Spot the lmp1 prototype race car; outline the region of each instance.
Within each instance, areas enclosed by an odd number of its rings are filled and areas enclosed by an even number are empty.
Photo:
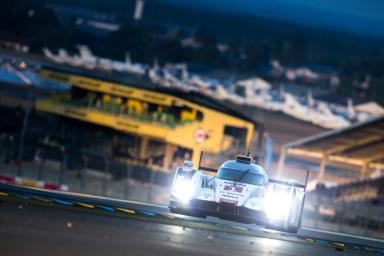
[[[183,167],[178,167],[173,180],[169,208],[172,213],[180,214],[204,218],[208,216],[214,216],[219,218],[238,222],[261,225],[267,228],[286,232],[297,233],[300,228],[305,197],[306,186],[308,177],[308,171],[307,174],[305,184],[300,184],[294,181],[286,181],[271,179],[269,178],[262,167],[254,163],[252,157],[238,155],[235,160],[230,160],[223,163],[218,170],[208,167],[200,166],[202,154],[201,153],[199,167],[194,170],[192,161],[185,161]],[[215,177],[204,173],[207,172],[216,172]]]

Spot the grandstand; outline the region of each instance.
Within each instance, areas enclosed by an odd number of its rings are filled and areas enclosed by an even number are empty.
[[[378,178],[367,179],[355,181],[347,184],[343,184],[338,186],[327,188],[321,185],[320,184],[314,192],[320,194],[325,197],[334,198],[338,200],[349,201],[367,201],[372,200],[373,203],[375,200],[384,197],[384,177],[376,177]]]
[[[36,110],[42,113],[48,113],[76,121],[80,121],[114,130],[119,134],[126,134],[114,139],[113,144],[120,157],[136,158],[142,160],[149,165],[155,165],[160,169],[167,172],[171,169],[170,166],[175,159],[191,159],[197,163],[200,150],[204,150],[208,153],[215,154],[226,152],[234,149],[241,150],[254,134],[256,128],[259,132],[260,139],[262,130],[258,124],[250,118],[235,110],[223,104],[196,92],[188,92],[167,88],[163,88],[147,83],[136,81],[127,81],[121,82],[110,76],[86,76],[82,74],[50,68],[44,68],[40,70],[41,78],[51,82],[57,82],[68,85],[68,90],[57,92],[52,96],[36,101]],[[124,143],[123,137],[129,138]]]
[[[384,169],[384,116],[343,129],[321,133],[313,136],[289,143],[284,145],[279,161],[279,172],[282,172],[287,157],[291,157],[309,160],[316,163],[319,163],[318,180],[323,181],[327,166],[333,166],[338,165],[352,173],[354,169],[358,170],[360,178],[364,179],[378,171]]]
[[[307,217],[324,220],[330,223],[339,223],[334,229],[342,232],[342,225],[363,230],[367,227],[371,230],[384,230],[384,223],[381,218],[384,211],[384,205],[383,201],[384,195],[384,178],[381,171],[384,166],[384,117],[381,117],[343,129],[325,132],[289,143],[284,145],[279,160],[279,175],[284,175],[285,163],[300,162],[305,162],[305,166],[312,166],[318,164],[318,169],[310,169],[314,178],[310,183],[314,185],[308,195],[306,202]],[[345,176],[343,180],[339,178]]]

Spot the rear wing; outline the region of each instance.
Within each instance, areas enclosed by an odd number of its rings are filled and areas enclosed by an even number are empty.
[[[306,173],[305,183],[303,184],[293,183],[286,181],[274,179],[269,179],[268,181],[269,183],[273,183],[283,185],[299,188],[305,189],[304,190],[305,193],[307,185],[309,174],[309,170],[307,170]]]
[[[202,159],[203,157],[204,151],[202,151],[201,150],[200,155],[198,166],[198,170],[206,171],[211,172],[218,172],[218,169],[213,168],[204,166],[201,166]]]

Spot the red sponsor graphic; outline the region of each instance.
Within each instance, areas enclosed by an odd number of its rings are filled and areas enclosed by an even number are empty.
[[[203,142],[204,142],[207,137],[207,135],[203,129],[199,128],[195,131],[194,137],[195,141],[199,144]]]
[[[11,183],[11,184],[15,183],[15,178],[13,177],[0,175],[0,183]]]
[[[55,184],[50,184],[44,183],[43,187],[44,189],[55,190],[61,190],[60,186]]]
[[[18,177],[14,177],[10,176],[0,175],[0,183],[8,184],[13,185],[15,184],[30,187],[35,187],[47,189],[52,190],[58,190],[67,191],[68,187],[65,185],[61,185],[61,186],[57,184],[47,183],[43,181],[38,181],[25,179]]]
[[[222,203],[227,203],[235,205],[237,205],[238,201],[224,198],[220,198],[219,202]]]
[[[226,185],[224,188],[224,190],[230,191],[234,190],[235,192],[242,193],[243,189],[244,188],[240,186],[236,186],[236,187]]]
[[[235,189],[236,192],[242,193],[243,189],[243,187],[240,187],[236,186]]]

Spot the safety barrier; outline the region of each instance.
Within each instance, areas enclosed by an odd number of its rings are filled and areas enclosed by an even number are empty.
[[[60,185],[43,181],[38,181],[30,179],[27,179],[19,177],[8,176],[4,175],[0,175],[0,183],[12,185],[20,185],[28,187],[36,188],[40,188],[49,190],[64,191],[68,191],[68,186],[66,185]]]

